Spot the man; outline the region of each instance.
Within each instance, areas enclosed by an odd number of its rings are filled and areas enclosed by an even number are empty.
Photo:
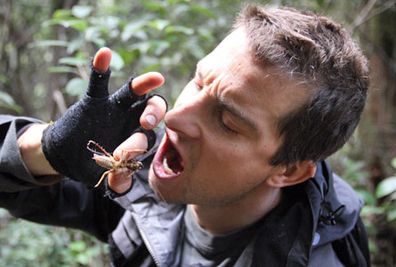
[[[112,262],[115,266],[325,266],[369,266],[369,259],[364,231],[359,216],[361,202],[351,188],[331,171],[324,159],[342,146],[350,136],[358,123],[365,101],[368,84],[367,62],[356,45],[342,28],[329,19],[288,9],[267,9],[252,5],[244,9],[230,34],[209,54],[198,62],[195,76],[186,86],[175,103],[175,107],[165,115],[165,106],[160,98],[141,96],[163,83],[163,77],[155,72],[138,77],[111,96],[107,95],[108,66],[111,52],[106,49],[100,50],[94,59],[90,85],[86,97],[71,108],[60,120],[49,126],[27,118],[2,117],[2,147],[1,188],[0,203],[16,216],[43,223],[73,227],[87,231],[110,243]],[[149,150],[141,159],[146,168],[130,177],[127,170],[111,171],[100,189],[89,189],[83,184],[94,185],[104,171],[96,166],[85,146],[90,138],[114,151],[115,158],[120,159],[127,151],[132,157],[142,152],[129,152],[135,149]],[[163,117],[166,125],[162,140],[151,149],[152,137],[149,132]],[[59,181],[58,172],[73,179]],[[138,129],[136,133],[128,137],[138,126],[138,119],[145,130]]]

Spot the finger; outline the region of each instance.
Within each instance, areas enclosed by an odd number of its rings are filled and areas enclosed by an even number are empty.
[[[144,128],[148,130],[155,128],[159,123],[161,121],[162,121],[165,115],[167,107],[167,105],[164,99],[158,96],[152,96],[147,102],[145,109],[140,118],[140,125]]]
[[[164,77],[160,73],[156,72],[148,72],[137,77],[132,80],[130,87],[136,95],[143,95],[163,85],[165,81]]]
[[[133,174],[129,171],[123,170],[119,171],[111,172],[108,175],[108,185],[111,189],[119,194],[121,194],[129,190],[132,184],[131,174]]]
[[[156,134],[153,130],[149,130],[145,129],[142,127],[138,127],[134,132],[133,134],[139,132],[144,134],[146,138],[147,142],[147,151],[151,150],[155,144],[157,139],[157,135]]]
[[[110,65],[111,60],[112,56],[112,53],[110,49],[106,47],[101,47],[97,52],[94,57],[92,65],[96,71],[101,72],[103,73],[107,71]]]
[[[135,157],[143,153],[147,148],[147,140],[146,136],[142,133],[139,132],[134,134],[118,146],[113,153],[114,158],[118,160],[127,155],[126,159],[130,159]],[[131,177],[132,172],[124,169],[118,171],[110,172],[108,176],[108,184],[111,189],[116,192],[120,194],[126,191],[131,187],[132,181]],[[127,151],[127,154],[124,152]]]
[[[108,48],[101,48],[96,54],[92,63],[92,67],[90,77],[87,94],[92,97],[100,98],[105,97],[109,95],[108,90],[108,85],[111,72],[109,67],[111,59],[111,50]]]
[[[164,82],[164,77],[160,73],[156,72],[150,72],[141,75],[133,79],[122,87],[116,92],[113,94],[111,99],[121,108],[126,109],[128,108],[139,100],[145,99],[145,94],[161,86]]]
[[[138,132],[132,135],[122,143],[114,150],[113,155],[115,159],[119,160],[123,157],[123,153],[128,157],[125,159],[130,159],[134,158],[139,155],[144,153],[147,149],[148,148],[148,144],[146,136],[142,133]]]

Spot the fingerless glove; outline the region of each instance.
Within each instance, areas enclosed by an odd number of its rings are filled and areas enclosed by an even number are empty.
[[[93,186],[97,181],[105,170],[97,165],[92,159],[92,152],[89,152],[86,147],[89,140],[93,140],[97,142],[107,150],[111,152],[122,142],[138,129],[139,125],[139,119],[146,105],[148,99],[147,95],[139,96],[134,94],[130,87],[132,79],[129,81],[113,94],[109,96],[108,85],[111,72],[101,73],[91,68],[91,72],[89,84],[87,92],[83,98],[68,109],[64,115],[44,131],[42,139],[42,147],[46,158],[54,169],[60,173],[71,178],[82,182],[89,186]],[[151,139],[156,135],[152,134]],[[152,139],[149,143],[154,143]]]

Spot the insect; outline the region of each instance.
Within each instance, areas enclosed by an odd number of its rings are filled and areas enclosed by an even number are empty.
[[[119,160],[115,159],[112,154],[108,152],[101,146],[97,143],[91,140],[87,144],[87,149],[94,153],[93,158],[91,159],[95,160],[96,164],[102,167],[108,169],[102,175],[95,187],[98,187],[106,176],[106,175],[110,173],[124,168],[129,169],[133,173],[143,168],[143,164],[141,162],[134,159],[127,159],[131,152],[147,152],[144,150],[138,150],[140,149],[132,150],[123,150],[121,154],[121,159]]]

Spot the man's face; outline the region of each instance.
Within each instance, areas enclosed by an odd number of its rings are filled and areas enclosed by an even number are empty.
[[[244,30],[239,28],[226,37],[213,51],[198,63],[194,79],[188,83],[178,98],[173,109],[165,115],[166,133],[151,166],[149,177],[150,184],[159,196],[170,202],[174,202],[205,205],[216,205],[229,204],[260,193],[267,187],[266,180],[272,175],[276,175],[280,167],[270,165],[269,161],[283,141],[277,131],[278,120],[303,102],[308,92],[286,75],[271,67],[265,67],[255,62],[249,50]]]

